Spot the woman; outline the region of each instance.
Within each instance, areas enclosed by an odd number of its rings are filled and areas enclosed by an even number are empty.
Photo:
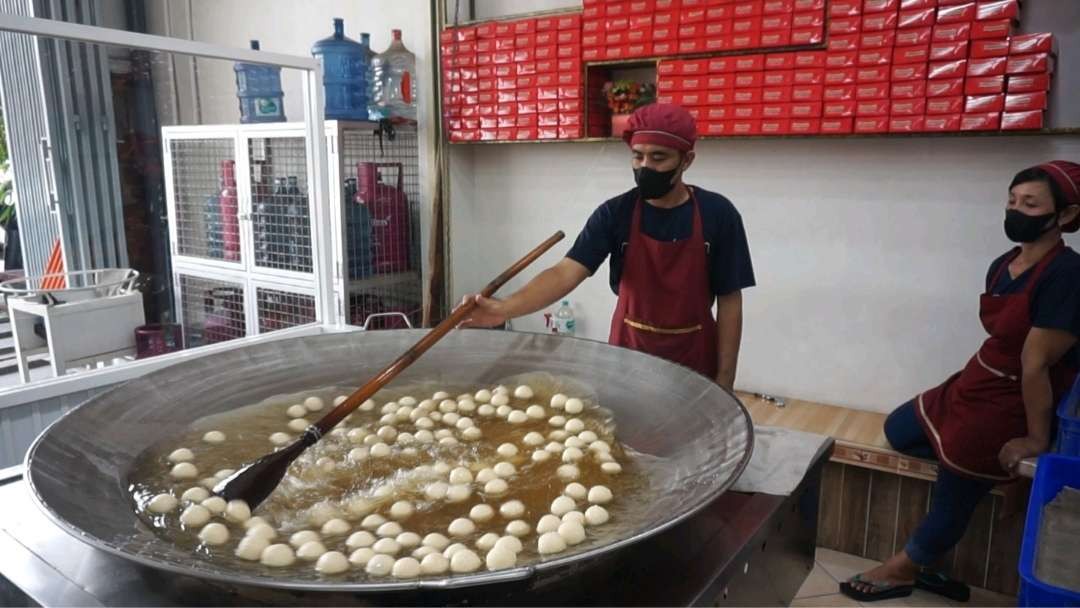
[[[1011,184],[1004,227],[1007,237],[1020,245],[997,259],[990,266],[980,305],[980,319],[989,336],[962,371],[895,410],[885,422],[885,435],[896,450],[915,457],[936,458],[940,464],[930,510],[903,550],[878,567],[858,575],[840,586],[843,593],[861,602],[908,596],[916,586],[962,601],[967,600],[967,586],[926,569],[959,542],[979,501],[998,483],[1009,481],[1019,460],[1045,452],[1050,445],[1055,406],[1076,377],[1080,331],[1080,255],[1065,246],[1061,234],[1080,230],[1080,164],[1056,160],[1018,173]]]

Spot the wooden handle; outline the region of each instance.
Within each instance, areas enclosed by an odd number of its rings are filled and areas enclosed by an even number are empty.
[[[469,299],[456,307],[449,316],[425,334],[416,344],[381,371],[372,379],[353,393],[343,402],[313,425],[319,430],[320,435],[324,435],[334,428],[338,423],[397,376],[450,331],[458,326],[476,306],[475,299]],[[501,287],[565,237],[563,231],[558,231],[486,285],[480,294],[485,297],[491,297]]]

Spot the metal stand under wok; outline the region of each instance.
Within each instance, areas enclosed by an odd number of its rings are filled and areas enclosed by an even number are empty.
[[[550,605],[788,605],[813,567],[821,471],[833,449],[831,441],[820,449],[799,487],[788,497],[727,491],[694,516],[671,529],[605,559],[594,560],[570,571],[504,584],[452,590],[431,590],[389,595],[307,594],[267,589],[231,587],[142,567],[79,542],[53,523],[32,503],[20,466],[0,473],[0,500],[6,515],[0,523],[0,605],[83,606],[154,605],[166,606],[197,605]]]

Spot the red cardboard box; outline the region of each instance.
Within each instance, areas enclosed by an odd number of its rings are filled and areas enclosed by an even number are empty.
[[[971,46],[970,55],[972,59],[976,59],[996,57],[1006,57],[1009,53],[1010,44],[1008,39],[990,39],[986,40],[978,40],[972,41]]]
[[[673,11],[662,11],[653,13],[653,26],[674,26],[678,24],[678,13]]]
[[[899,47],[906,46],[912,46],[928,44],[931,43],[933,27],[929,27],[898,30],[897,32],[895,46]]]
[[[937,43],[931,45],[930,50],[930,61],[949,61],[967,58],[970,44],[967,40],[959,42]]]
[[[933,26],[936,21],[936,10],[934,7],[902,11],[898,14],[897,27],[901,29],[917,28],[921,28]]]
[[[734,71],[740,72],[753,71],[763,71],[765,66],[765,56],[760,54],[748,55],[732,57],[732,63]],[[710,72],[714,71],[712,62],[710,65]]]
[[[857,69],[853,68],[844,68],[846,69],[830,70],[825,72],[824,84],[829,87],[840,85],[855,84],[857,80]]]
[[[765,56],[764,70],[791,70],[795,68],[795,53],[772,53]]]
[[[633,44],[645,44],[651,41],[652,37],[652,27],[647,28],[631,29],[626,32],[626,38],[628,43]]]
[[[1036,33],[1034,34],[1017,35],[1011,37],[1008,54],[1013,55],[1019,55],[1035,53],[1048,53],[1053,51],[1053,34],[1049,33]]]
[[[734,106],[729,105],[706,107],[706,120],[710,121],[725,120],[731,118],[731,109]]]
[[[931,80],[927,81],[927,97],[931,98],[959,96],[964,94],[964,78],[956,78],[954,79]]]
[[[557,29],[555,17],[542,17],[536,19],[536,32],[542,32],[551,31]],[[583,7],[582,18],[594,19],[602,16],[602,12],[599,6]]]
[[[936,8],[937,4],[937,0],[900,0],[900,11],[906,11],[932,8]]]
[[[807,28],[793,29],[791,33],[791,44],[798,46],[816,45],[824,42],[824,33],[822,28],[815,27],[813,28]]]
[[[899,10],[900,0],[864,0],[863,7],[863,14],[872,13],[891,12],[895,13]]]
[[[830,53],[834,52],[855,51],[859,50],[860,39],[860,35],[836,36],[830,35],[827,47]]]
[[[752,49],[760,46],[760,32],[755,32],[757,33],[734,35],[731,38],[731,48],[736,49]],[[793,45],[794,43],[794,32],[793,34]]]
[[[856,96],[856,85],[846,85],[842,86],[825,87],[823,90],[823,98],[825,102],[836,101],[846,101],[855,100]]]
[[[708,106],[717,106],[731,104],[734,102],[734,91],[730,89],[723,89],[721,90],[711,90],[706,92],[705,99],[705,104]]]
[[[863,33],[860,39],[860,49],[870,49],[887,48],[891,49],[895,44],[896,33],[892,30],[879,32]]]
[[[788,134],[790,131],[790,120],[786,119],[767,119],[761,121],[761,135],[771,135]]]
[[[979,77],[967,78],[965,82],[965,95],[985,95],[1001,93],[1005,91],[1005,76],[990,76],[986,77]]]
[[[795,53],[794,64],[796,69],[819,68],[825,68],[826,53],[821,51],[800,51]]]
[[[994,1],[982,1],[978,2],[975,19],[979,21],[1010,19],[1015,19],[1019,17],[1019,4],[1018,0],[996,0]]]
[[[891,117],[889,123],[889,132],[894,133],[910,133],[921,132],[925,130],[925,116],[899,116],[897,117]]]
[[[761,104],[747,104],[745,105],[735,105],[731,111],[731,115],[734,120],[760,120],[761,116],[762,106]]]
[[[885,98],[880,100],[867,100],[857,101],[855,113],[856,117],[874,117],[889,116],[891,102]]]
[[[927,98],[917,98],[915,99],[908,99],[894,100],[890,102],[890,116],[920,116],[926,114]]]
[[[1010,19],[1002,19],[1004,20],[982,21],[977,21],[972,24],[971,39],[985,39],[1006,38],[1011,34],[1014,21]]]
[[[967,2],[951,6],[942,6],[938,8],[937,24],[947,24],[954,23],[971,22],[975,20],[976,12],[976,2]]]
[[[886,66],[891,63],[892,55],[892,48],[887,49],[872,49],[859,51],[857,58],[857,64],[860,66],[870,66],[875,65],[882,66]]]
[[[720,36],[716,37],[707,37],[705,40],[705,52],[714,52],[726,50],[731,48],[731,41],[730,36]]]
[[[734,73],[729,73],[725,74],[710,74],[706,79],[706,87],[711,90],[718,89],[733,88],[734,86],[735,78]]]
[[[592,20],[583,22],[582,29],[582,33],[603,33],[605,30],[604,26],[605,24],[603,20]]]
[[[762,89],[761,99],[764,104],[786,104],[792,102],[792,97],[793,87],[766,87]]]
[[[524,141],[533,140],[538,139],[537,130],[534,126],[533,128],[518,128],[514,130],[513,136],[515,141]]]
[[[928,80],[961,78],[966,75],[968,60],[964,60],[960,60],[941,62],[933,62],[929,63]]]
[[[679,0],[656,0],[655,7],[657,11],[671,11],[679,8]]]
[[[536,115],[538,127],[558,126],[559,115],[553,112],[551,113],[541,113]]]
[[[576,29],[580,28],[581,22],[581,14],[571,14],[557,17],[556,26],[558,30]]]
[[[733,34],[733,22],[730,20],[725,20],[723,21],[719,21],[707,22],[703,25],[705,37],[717,37]]]
[[[961,122],[961,131],[984,131],[999,130],[1001,127],[1001,113],[993,113],[963,114]]]
[[[629,18],[629,29],[645,29],[653,27],[653,18],[651,14],[634,15],[632,14]]]
[[[865,67],[857,69],[856,82],[860,84],[887,82],[890,80],[891,70],[888,66],[876,66],[874,67]]]
[[[1048,97],[1046,92],[1034,92],[1032,93],[1014,93],[1006,95],[1004,109],[1007,112],[1017,112],[1040,111],[1047,109],[1048,105]]]
[[[685,91],[674,95],[676,105],[688,106],[699,105],[704,104],[705,95],[705,91]]]
[[[1027,112],[1007,112],[1002,115],[1001,124],[1002,130],[1027,130],[1042,129],[1044,125],[1044,111],[1029,111]]]
[[[856,118],[854,122],[854,133],[884,133],[888,132],[889,122],[889,117],[865,117],[863,118]]]
[[[824,13],[820,11],[806,12],[795,13],[792,18],[792,27],[797,29],[820,28],[825,25],[825,20]]]
[[[657,70],[657,74],[660,76],[679,75],[681,71],[678,60],[663,60],[658,63]]]
[[[890,90],[891,99],[912,99],[926,97],[927,81],[919,80],[893,83]]]
[[[763,13],[764,4],[763,0],[739,0],[734,3],[733,14],[736,18],[755,16],[759,16]],[[684,11],[687,0],[683,0]]]
[[[601,46],[605,43],[607,38],[606,34],[594,33],[582,35],[581,43],[583,47],[594,47]]]
[[[896,65],[892,67],[890,80],[894,82],[900,82],[914,80],[925,80],[928,73],[928,66],[925,62],[920,64],[914,64]]]
[[[812,119],[792,119],[790,122],[790,133],[794,134],[809,135],[820,133],[821,127],[821,120],[814,118]]]
[[[634,14],[649,14],[655,10],[655,3],[651,0],[632,0],[629,2],[628,9],[629,13]]]
[[[835,52],[831,51],[826,54],[826,68],[831,69],[839,69],[857,67],[857,61],[858,51],[853,51]]]
[[[793,85],[821,85],[825,84],[825,74],[826,70],[823,68],[811,68],[807,69],[801,69],[793,71]]]
[[[971,96],[966,97],[964,107],[964,112],[969,114],[978,113],[1003,112],[1005,105],[1005,94],[995,94],[997,95]]]
[[[864,14],[862,18],[862,31],[866,32],[892,30],[897,29],[898,18],[898,14],[894,12],[884,13]]]
[[[707,76],[691,76],[687,77],[683,77],[679,78],[678,90],[685,91],[696,91],[705,89]]]
[[[736,73],[734,82],[735,88],[761,88],[764,84],[764,72],[745,72],[743,73]]]
[[[726,121],[714,121],[710,122],[699,123],[698,127],[699,127],[700,134],[707,136],[721,136],[727,134],[727,125]]]
[[[709,63],[707,59],[696,59],[692,60],[685,60],[676,62],[676,73],[687,76],[694,75],[703,75],[709,72]]]
[[[766,0],[763,4],[762,11],[762,15],[790,14],[795,11],[794,4],[794,0]]]
[[[769,47],[790,46],[792,43],[792,32],[789,30],[779,30],[775,31],[762,31],[760,38],[760,43],[762,47]]]
[[[598,47],[594,47],[590,48],[583,48],[582,53],[582,61],[597,61],[603,59],[605,55],[605,49]]]
[[[559,113],[559,126],[577,126],[582,124],[583,115],[579,112],[574,113]]]
[[[898,47],[893,50],[893,64],[899,65],[912,64],[925,64],[929,59],[930,52],[929,45]]]
[[[704,45],[704,39],[691,39],[689,40],[680,40],[677,46],[678,53],[683,54],[691,54],[703,52],[705,50]]]
[[[730,134],[738,136],[761,135],[761,120],[734,120],[730,122]]]
[[[1007,58],[1006,72],[1011,75],[1034,73],[1045,73],[1052,72],[1052,63],[1050,53],[1035,53],[1035,54],[1011,56]]]
[[[1049,90],[1050,86],[1050,77],[1049,73],[1039,74],[1013,75],[1008,77],[1008,93],[1044,92]]]
[[[853,127],[854,119],[849,116],[844,118],[826,118],[822,119],[820,127],[820,133],[825,134],[847,134],[853,132]]]
[[[821,101],[823,98],[824,87],[821,85],[800,85],[792,88],[792,101],[796,103],[812,102]]]
[[[773,103],[771,104],[763,104],[762,109],[762,117],[765,119],[790,118],[790,103]]]
[[[791,86],[795,83],[793,70],[779,70],[777,71],[769,71],[764,73],[763,82],[762,81],[763,86],[775,87],[782,86]]]
[[[583,128],[580,124],[575,126],[558,126],[558,139],[580,139],[583,135]]]
[[[982,76],[995,76],[1005,74],[1008,61],[1007,57],[989,57],[991,58],[972,59],[968,60],[966,75],[979,77]]]
[[[848,100],[846,101],[828,101],[823,103],[823,116],[832,118],[849,117],[854,117],[858,101]]]
[[[832,0],[829,4],[829,13],[832,18],[839,18],[862,15],[862,0]]]
[[[954,96],[952,97],[946,97],[928,98],[926,105],[926,114],[931,115],[961,114],[963,112],[965,103],[965,97],[961,96]]]
[[[781,30],[790,30],[792,27],[792,14],[784,15],[769,15],[761,17],[760,28],[763,32]]]
[[[704,8],[687,10],[685,7],[679,14],[679,24],[699,24],[705,21],[705,14],[706,12]]]
[[[963,23],[943,24],[939,23],[933,27],[932,36],[932,41],[936,43],[939,42],[957,42],[971,40],[972,23]]]
[[[583,108],[582,100],[578,99],[566,99],[558,101],[558,110],[560,113],[577,112],[581,112]]]
[[[956,114],[936,116],[926,116],[924,127],[927,132],[954,132],[960,130],[962,118],[962,114],[956,113]]]
[[[817,118],[822,116],[823,106],[823,102],[804,102],[800,103],[793,103],[789,104],[791,118]]]
[[[699,23],[692,24],[686,24],[678,26],[678,36],[680,40],[686,40],[704,37],[705,33],[703,24]]]
[[[734,89],[732,96],[733,102],[736,104],[760,104],[762,100],[762,88],[751,88],[749,89]]]
[[[838,18],[832,19],[829,23],[829,32],[830,36],[837,35],[846,35],[859,34],[861,30],[861,17],[855,16],[856,17]]]

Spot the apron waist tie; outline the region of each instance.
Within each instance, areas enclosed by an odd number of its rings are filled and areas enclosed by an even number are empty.
[[[693,333],[702,329],[702,325],[700,324],[688,327],[676,328],[661,328],[624,318],[623,320],[625,324],[637,329],[654,333],[670,335],[677,335]]]

